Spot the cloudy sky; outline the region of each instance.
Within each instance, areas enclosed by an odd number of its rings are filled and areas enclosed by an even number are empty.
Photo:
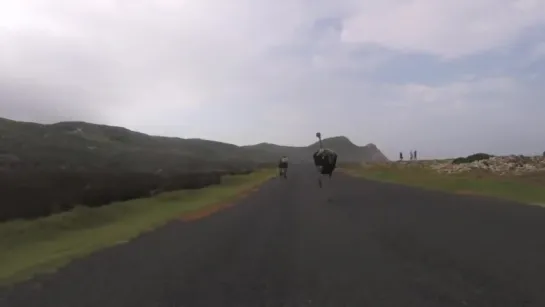
[[[374,143],[393,159],[399,151],[419,150],[421,158],[455,156],[481,151],[496,153],[541,153],[545,148],[545,0],[176,0],[0,0],[0,116],[18,120],[48,123],[67,120],[79,120],[123,126],[147,133],[171,136],[205,138],[240,144],[268,142],[290,145],[305,145],[315,141],[315,131],[321,131],[324,136],[345,135],[358,144]]]

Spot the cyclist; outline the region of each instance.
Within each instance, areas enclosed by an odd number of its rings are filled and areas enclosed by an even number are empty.
[[[282,175],[286,178],[287,177],[288,161],[288,157],[285,155],[281,157],[281,158],[278,165],[279,171],[279,176],[283,176]]]

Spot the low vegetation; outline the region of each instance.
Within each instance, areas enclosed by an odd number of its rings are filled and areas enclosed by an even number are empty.
[[[247,175],[225,176],[222,180],[222,184],[196,190],[173,191],[159,194],[152,197],[116,203],[98,208],[79,206],[70,211],[33,220],[17,220],[0,223],[0,250],[5,252],[0,253],[0,283],[5,284],[25,279],[37,273],[50,271],[65,264],[75,257],[80,257],[100,249],[130,240],[143,232],[153,229],[173,219],[179,218],[222,202],[231,201],[242,193],[251,189],[271,178],[276,173],[272,170],[261,170]]]
[[[494,156],[484,153],[478,153],[465,157],[461,157],[457,158],[452,161],[453,164],[458,164],[469,163],[477,161],[486,160],[487,160]]]
[[[363,177],[368,179],[408,185],[423,188],[463,194],[472,194],[489,196],[535,204],[545,204],[545,172],[534,172],[525,174],[509,175],[504,174],[500,175],[483,169],[476,169],[465,172],[448,174],[436,172],[426,162],[421,163],[396,163],[368,164],[347,168],[346,172],[350,174]]]
[[[249,174],[253,170],[241,170],[229,172],[225,171],[163,174],[143,173],[87,172],[10,171],[0,172],[0,194],[2,198],[0,206],[0,221],[4,221],[18,218],[36,218],[73,209],[76,205],[92,207],[98,207],[115,202],[151,196],[158,193],[184,189],[198,189],[220,183],[222,176],[228,174]]]

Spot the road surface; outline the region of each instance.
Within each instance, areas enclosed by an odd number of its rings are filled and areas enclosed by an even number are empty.
[[[172,223],[154,232],[148,233],[129,243],[111,248],[74,262],[55,274],[40,278],[0,291],[0,306],[21,307],[140,307],[305,306],[434,307],[467,306],[490,307],[545,307],[545,209],[467,196],[457,196],[368,181],[338,174],[319,191],[313,168],[298,166],[290,170],[288,181],[277,179],[269,181],[258,191],[231,208],[197,221]]]

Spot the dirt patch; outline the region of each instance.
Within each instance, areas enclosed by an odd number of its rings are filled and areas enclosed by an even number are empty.
[[[238,195],[237,195],[236,199],[238,200],[243,198],[259,190],[259,189],[254,187],[243,191]]]
[[[260,187],[253,187],[242,191],[233,199],[229,202],[213,204],[194,211],[189,212],[185,214],[180,219],[185,222],[198,220],[209,216],[222,210],[230,208],[234,206],[236,202],[258,191]]]
[[[206,206],[205,208],[198,210],[193,211],[185,215],[180,218],[184,221],[192,221],[200,219],[211,215],[224,209],[234,206],[234,204],[232,203],[225,203],[223,204],[218,204],[210,206]]]
[[[471,195],[482,196],[483,194],[473,191],[469,190],[459,190],[455,192],[455,194],[464,195]]]
[[[339,168],[337,170],[339,173],[343,173],[349,175],[353,175],[357,174],[357,172],[353,170],[349,169]]]

